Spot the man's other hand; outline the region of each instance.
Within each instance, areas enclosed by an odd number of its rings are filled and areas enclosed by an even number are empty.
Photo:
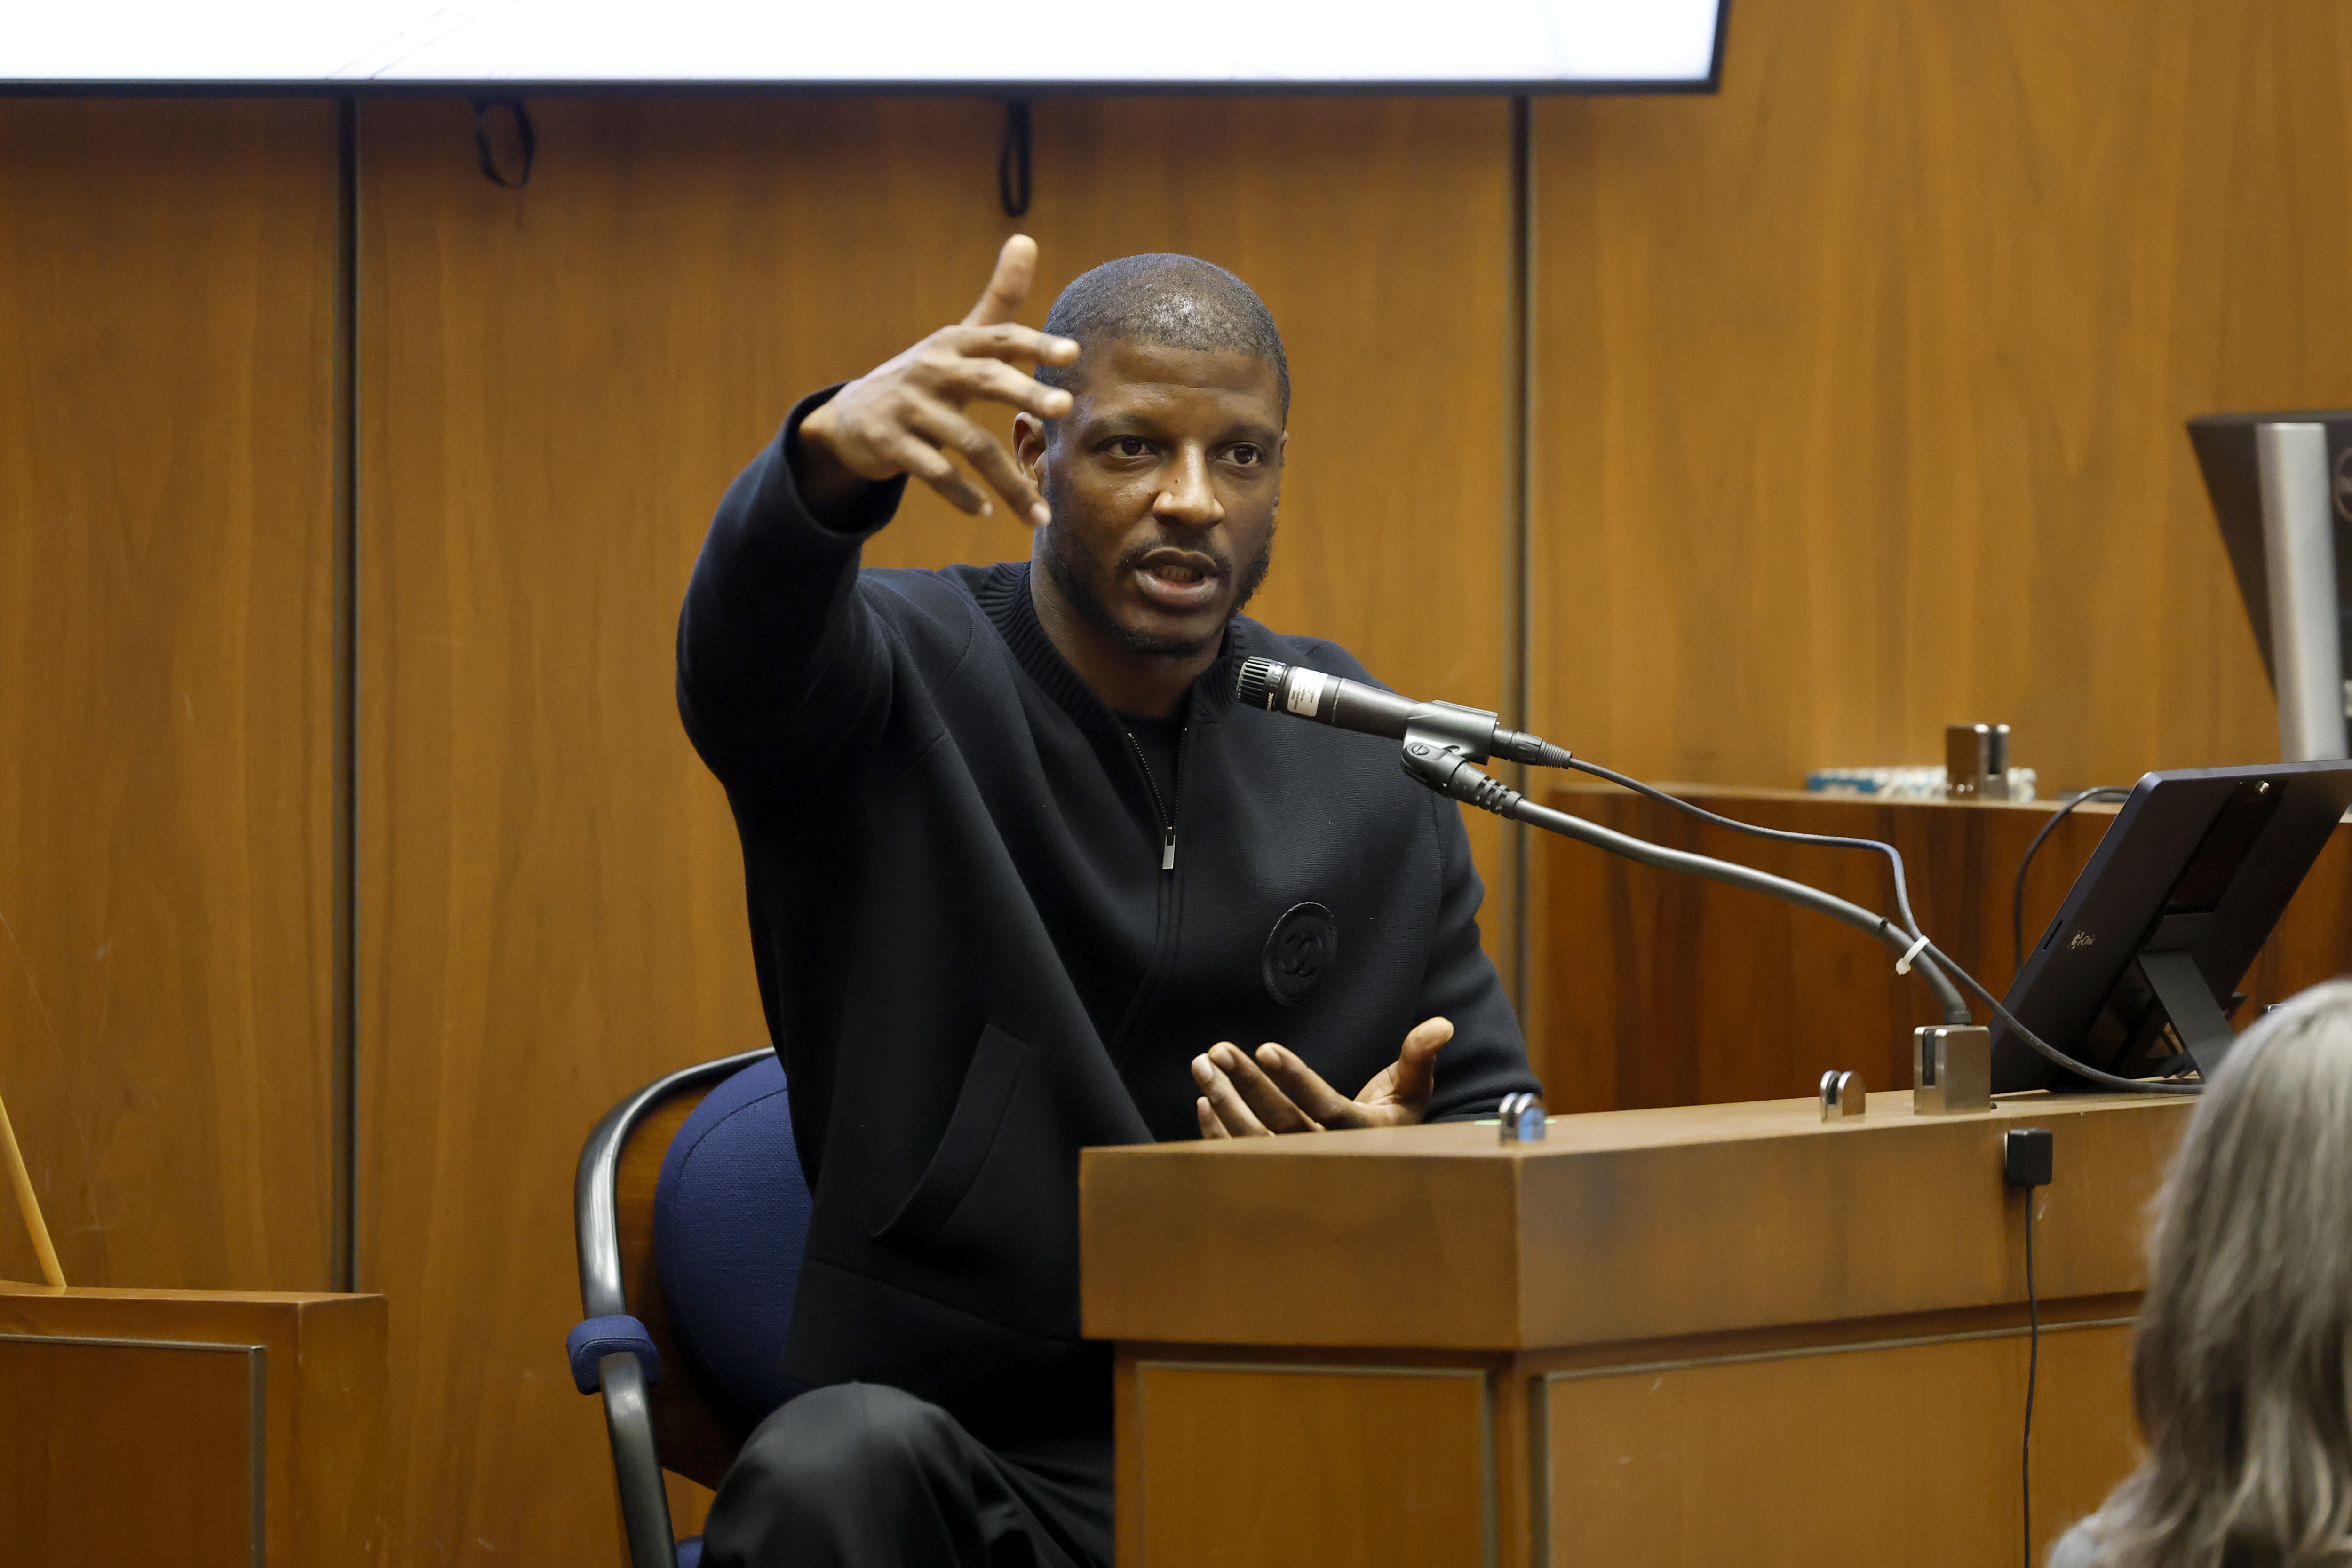
[[[1191,1071],[1202,1093],[1196,1101],[1196,1114],[1203,1139],[1417,1124],[1423,1119],[1433,1088],[1433,1061],[1438,1050],[1453,1037],[1454,1026],[1443,1016],[1423,1021],[1407,1035],[1397,1061],[1378,1073],[1352,1100],[1343,1097],[1293,1052],[1276,1043],[1263,1044],[1253,1056],[1230,1042],[1220,1042],[1194,1060]]]
[[[1033,282],[1038,248],[1031,237],[1017,234],[1004,242],[987,291],[961,323],[940,329],[892,360],[846,385],[802,422],[792,462],[803,500],[820,515],[839,508],[867,485],[911,473],[970,515],[988,515],[992,507],[981,488],[949,459],[949,453],[961,455],[1020,517],[1041,527],[1050,517],[1044,499],[997,438],[966,413],[974,401],[998,402],[1050,421],[1067,413],[1073,401],[1066,391],[1046,386],[1013,367],[1022,362],[1063,366],[1076,361],[1078,344],[1013,322]]]

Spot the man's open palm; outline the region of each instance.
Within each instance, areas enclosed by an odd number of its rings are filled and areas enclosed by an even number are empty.
[[[1418,1124],[1424,1118],[1433,1093],[1434,1056],[1454,1033],[1450,1020],[1438,1017],[1423,1021],[1407,1035],[1397,1060],[1373,1077],[1352,1100],[1341,1095],[1291,1051],[1274,1043],[1262,1044],[1253,1057],[1230,1042],[1221,1042],[1192,1061],[1192,1074],[1202,1092],[1196,1103],[1196,1116],[1204,1139]]]
[[[976,402],[995,402],[1050,421],[1067,413],[1073,402],[1066,392],[1047,386],[1014,367],[1021,362],[1061,366],[1076,361],[1078,344],[1014,322],[1034,280],[1038,248],[1029,236],[1017,234],[1004,242],[986,292],[961,323],[942,329],[847,385],[801,422],[793,461],[803,501],[822,513],[847,500],[865,486],[908,474],[920,479],[968,514],[985,515],[992,509],[984,492],[948,455],[958,455],[1024,520],[1041,526],[1050,518],[1045,500],[1000,441],[966,412]]]

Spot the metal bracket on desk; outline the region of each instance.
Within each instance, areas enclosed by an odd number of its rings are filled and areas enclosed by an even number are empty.
[[[1989,1113],[1992,1107],[1990,1087],[1990,1030],[1982,1025],[1924,1026],[1914,1030],[1914,1081],[1913,1103],[1915,1114],[1952,1114]]]

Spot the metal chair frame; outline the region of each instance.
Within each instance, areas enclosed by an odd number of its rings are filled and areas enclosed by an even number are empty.
[[[597,1124],[583,1147],[575,1179],[575,1222],[583,1313],[587,1318],[627,1314],[618,1230],[616,1179],[622,1150],[639,1122],[653,1109],[681,1092],[709,1086],[773,1053],[765,1047],[682,1069],[655,1081],[617,1103]],[[600,1358],[598,1373],[632,1568],[677,1568],[676,1548],[643,1364],[635,1354],[621,1350]]]

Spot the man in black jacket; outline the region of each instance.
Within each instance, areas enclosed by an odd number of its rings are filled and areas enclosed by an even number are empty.
[[[1268,567],[1286,438],[1289,374],[1270,315],[1239,278],[1189,256],[1130,256],[1073,282],[1039,332],[1013,322],[1034,268],[1034,244],[1015,235],[975,311],[860,379],[805,399],[721,503],[690,586],[680,626],[679,700],[690,737],[727,789],[741,836],[759,982],[815,1206],[783,1363],[815,1390],[781,1408],[753,1435],[715,1503],[705,1538],[711,1564],[1109,1563],[1112,1552],[1108,1355],[1078,1336],[1076,1162],[1083,1145],[1390,1124],[1489,1112],[1505,1092],[1533,1088],[1519,1032],[1475,925],[1481,893],[1456,808],[1403,777],[1393,744],[1234,706],[1234,668],[1254,653],[1361,681],[1370,676],[1332,643],[1278,636],[1236,614]],[[910,474],[975,514],[992,505],[952,452],[1034,529],[1029,562],[937,571],[861,571],[859,545],[891,518]],[[983,399],[1018,409],[1010,453],[967,415]]]

